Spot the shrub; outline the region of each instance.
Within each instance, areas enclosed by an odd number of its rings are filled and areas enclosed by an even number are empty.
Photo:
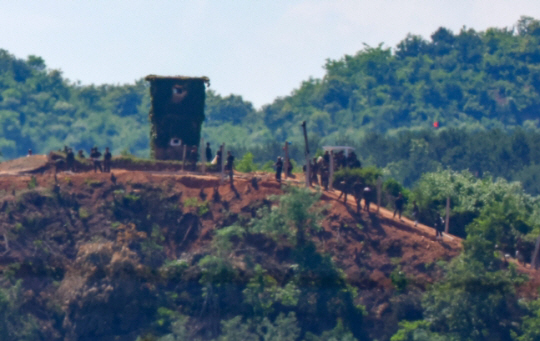
[[[399,265],[391,272],[390,277],[391,281],[393,285],[396,289],[397,290],[401,292],[405,291],[406,288],[408,284],[408,280],[405,273],[404,272]]]
[[[30,189],[31,190],[36,188],[38,184],[37,185],[37,180],[35,176],[32,175],[30,180],[27,186],[29,190]]]
[[[80,207],[78,211],[78,215],[81,220],[87,220],[90,216],[88,210],[83,207]]]
[[[380,169],[373,166],[362,168],[355,168],[353,169],[349,168],[345,168],[338,171],[334,173],[334,184],[338,184],[342,182],[351,184],[359,180],[363,183],[370,186],[375,187],[377,182],[378,177],[382,175],[382,171]]]
[[[257,167],[253,160],[254,157],[252,153],[248,152],[248,153],[244,154],[243,158],[237,163],[236,167],[235,167],[237,171],[247,173],[257,170]]]

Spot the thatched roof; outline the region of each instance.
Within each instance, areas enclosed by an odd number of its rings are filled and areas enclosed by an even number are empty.
[[[197,77],[179,76],[163,76],[153,75],[149,75],[145,77],[145,80],[150,82],[158,80],[168,80],[189,81],[202,81],[208,84],[210,82],[209,78],[205,76],[201,77]]]

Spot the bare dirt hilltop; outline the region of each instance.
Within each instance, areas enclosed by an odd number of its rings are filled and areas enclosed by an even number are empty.
[[[0,175],[11,175],[22,174],[26,173],[35,172],[46,168],[48,164],[48,160],[47,156],[43,155],[32,155],[25,157],[11,160],[0,163]]]
[[[153,323],[155,312],[150,307],[158,304],[161,290],[183,292],[163,282],[164,265],[179,259],[185,261],[187,268],[182,276],[189,283],[199,283],[201,274],[193,267],[215,248],[213,241],[217,231],[234,224],[248,221],[256,216],[261,208],[276,205],[269,196],[282,194],[284,189],[269,176],[258,174],[259,182],[254,186],[251,174],[237,179],[233,190],[228,184],[220,185],[217,176],[135,171],[113,170],[114,174],[86,172],[77,173],[63,172],[58,174],[6,175],[8,171],[16,173],[30,168],[27,161],[20,170],[15,166],[19,160],[1,167],[4,175],[0,179],[0,266],[3,276],[22,281],[22,307],[37,319],[42,332],[50,340],[80,340],[99,337],[105,340],[132,340]],[[311,237],[319,252],[330,255],[335,264],[344,272],[348,283],[358,290],[358,303],[366,307],[370,335],[381,340],[389,339],[403,315],[417,310],[421,290],[442,276],[439,261],[447,261],[459,254],[462,241],[456,237],[446,237],[443,244],[435,240],[433,230],[426,226],[414,227],[410,220],[396,221],[385,208],[377,215],[375,205],[370,212],[357,214],[352,202],[347,205],[337,201],[334,193],[322,193],[320,205],[323,212],[322,230]],[[289,258],[293,251],[290,245],[254,234],[220,257],[231,259],[241,277],[250,271],[245,255],[262,264],[275,279],[286,279],[290,270]],[[190,301],[201,296],[200,289],[186,284],[185,296],[178,296],[184,306],[203,304]],[[406,295],[396,296],[395,274],[402,275],[415,289]],[[36,169],[43,157],[29,159]]]

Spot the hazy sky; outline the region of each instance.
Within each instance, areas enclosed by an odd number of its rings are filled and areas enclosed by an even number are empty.
[[[375,46],[382,42],[392,48],[410,32],[428,37],[441,25],[458,32],[463,25],[480,31],[490,27],[511,27],[523,14],[540,19],[540,4],[538,0],[432,0],[428,1],[368,0],[290,0],[286,1],[272,0],[157,1],[143,0],[14,1],[0,0],[0,46],[20,58],[33,54],[43,57],[49,68],[61,69],[66,77],[73,81],[80,80],[83,84],[130,83],[149,74],[168,75],[207,76],[211,79],[211,88],[223,95],[239,94],[259,107],[272,101],[277,97],[287,95],[309,77],[323,77],[323,66],[327,58],[338,59],[345,54],[355,54],[365,43]]]

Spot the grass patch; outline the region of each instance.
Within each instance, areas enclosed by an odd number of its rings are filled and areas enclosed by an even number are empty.
[[[31,179],[27,186],[28,188],[28,189],[32,190],[36,188],[38,184],[37,185],[37,181],[36,177],[32,175],[31,178]]]
[[[194,197],[190,198],[188,198],[184,201],[183,205],[187,208],[195,208],[199,216],[202,216],[206,214],[210,211],[210,208],[209,201],[205,200],[205,201],[200,202],[198,198]]]
[[[87,220],[90,216],[90,212],[89,214],[88,210],[83,207],[80,207],[78,211],[78,215],[81,220]]]
[[[84,182],[87,186],[94,188],[102,186],[104,183],[103,181],[95,179],[87,178],[86,178]]]

